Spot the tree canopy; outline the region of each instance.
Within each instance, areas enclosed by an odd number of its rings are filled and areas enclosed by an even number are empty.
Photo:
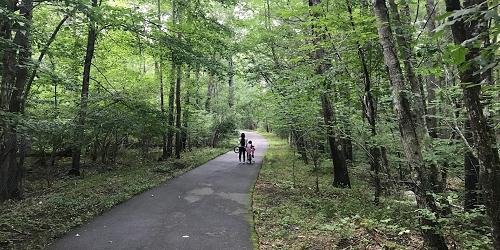
[[[443,232],[444,225],[472,211],[478,216],[487,215],[478,227],[489,232],[486,242],[479,232],[465,239],[454,239],[463,248],[469,248],[468,242],[479,244],[478,248],[500,248],[500,163],[498,146],[500,141],[500,90],[498,64],[498,0],[454,0],[437,1],[375,0],[371,1],[285,0],[64,0],[5,0],[0,3],[0,124],[0,201],[23,197],[25,179],[33,169],[44,168],[47,164],[76,177],[92,162],[113,163],[132,149],[138,151],[144,159],[166,161],[194,148],[216,147],[235,134],[236,129],[262,129],[288,139],[290,145],[305,163],[317,169],[326,163],[331,170],[333,187],[344,188],[352,187],[352,169],[362,169],[370,174],[374,204],[383,204],[385,193],[411,190],[415,193],[424,242],[428,248],[444,249],[449,247],[450,231]],[[474,223],[471,218],[462,223]]]

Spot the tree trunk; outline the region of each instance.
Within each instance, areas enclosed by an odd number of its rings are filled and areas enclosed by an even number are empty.
[[[235,74],[234,67],[233,59],[232,54],[229,58],[229,77],[228,86],[229,84],[228,103],[228,104],[231,109],[234,105],[234,90],[235,92],[234,79]]]
[[[32,84],[36,76],[38,68],[39,68],[42,61],[44,57],[48,51],[50,47],[50,46],[55,39],[58,33],[62,27],[63,25],[69,17],[69,14],[63,17],[63,18],[58,24],[55,29],[52,33],[49,39],[42,50],[41,51],[37,61],[34,65],[34,67],[31,73],[29,80],[26,85],[26,89],[24,93],[22,108],[24,111],[26,101],[27,101]]]
[[[420,128],[425,129],[426,127],[425,120],[424,118],[426,113],[425,108],[423,96],[423,88],[421,84],[418,80],[414,72],[413,65],[413,55],[410,38],[411,36],[405,30],[408,26],[408,24],[403,22],[400,17],[398,7],[393,0],[389,0],[389,3],[395,26],[395,30],[396,38],[401,56],[403,61],[404,69],[407,79],[411,87],[411,91],[413,95],[411,99],[412,100],[412,106],[415,107],[414,115],[415,117],[414,119]]]
[[[86,117],[88,102],[89,87],[91,67],[93,57],[95,48],[95,44],[97,35],[97,25],[95,21],[91,19],[93,18],[89,13],[88,17],[89,21],[89,27],[87,45],[86,54],[84,64],[82,87],[80,103],[80,109],[78,117],[78,122],[75,133],[74,142],[74,148],[72,154],[72,168],[68,174],[73,175],[80,176],[80,165],[82,145],[84,137],[84,129]],[[97,7],[97,0],[92,0],[92,7],[95,8]]]
[[[464,154],[464,163],[465,185],[464,209],[469,210],[477,208],[479,202],[479,198],[478,196],[480,187],[479,186],[479,161],[469,149]],[[469,144],[473,144],[472,132],[470,130],[470,121],[466,119],[465,124],[465,137]]]
[[[177,159],[180,159],[181,147],[182,147],[181,142],[182,122],[181,117],[182,119],[181,98],[181,87],[182,69],[181,65],[178,65],[177,68],[176,88],[175,92],[176,106],[176,126],[175,147],[175,155]]]
[[[182,124],[181,139],[181,145],[182,150],[186,150],[188,146],[187,144],[188,140],[188,122],[190,110],[190,103],[191,87],[192,83],[191,76],[191,70],[189,69],[186,75],[186,93],[184,106],[184,110],[182,119],[183,125]]]
[[[314,52],[313,59],[320,62],[316,69],[316,74],[325,77],[322,81],[323,88],[321,96],[321,102],[323,117],[326,128],[327,139],[330,147],[330,155],[333,162],[333,186],[338,187],[350,187],[350,183],[345,156],[342,145],[336,141],[336,137],[334,128],[335,120],[335,114],[331,104],[329,92],[331,92],[331,86],[324,74],[330,66],[325,62],[325,50],[322,48],[318,48]],[[324,38],[322,34],[315,32],[318,27],[312,27],[312,34],[314,38],[313,43],[318,46]],[[309,6],[312,7],[320,4],[322,0],[309,0]],[[317,20],[321,14],[317,11],[313,11],[312,16]]]
[[[433,103],[436,99],[436,93],[435,89],[440,86],[443,79],[433,76],[427,76],[426,79],[427,101],[427,114],[426,121],[427,127],[429,131],[429,135],[433,138],[438,138],[438,133],[437,129],[438,123],[438,119],[434,116],[436,116],[436,109]],[[427,0],[426,4],[427,14],[427,27],[429,34],[429,36],[433,36],[436,28],[435,23],[436,5],[433,0]]]
[[[468,67],[460,68],[459,74],[462,85],[464,102],[474,139],[474,143],[481,169],[480,183],[484,187],[487,211],[490,217],[493,228],[493,243],[494,249],[500,249],[500,159],[496,143],[495,130],[490,126],[491,122],[483,112],[482,96],[481,89],[481,75],[476,73],[480,67],[473,61],[480,53],[479,49],[467,44],[465,46],[469,46],[465,61],[469,63]],[[451,25],[453,37],[456,44],[462,44],[476,35],[473,31],[477,31],[480,25],[478,16],[468,18],[467,25],[461,20],[457,20]],[[462,9],[458,0],[446,0],[446,10],[449,12],[458,11]],[[474,1],[466,0],[463,7],[468,8],[478,4],[486,4],[484,0]]]
[[[174,114],[175,90],[177,82],[177,76],[176,74],[178,62],[178,58],[174,51],[172,51],[172,59],[171,57],[172,62],[171,79],[169,93],[169,101],[168,122],[167,145],[167,157],[171,157],[173,152],[174,144],[174,125],[175,121]],[[172,0],[172,23],[175,27],[178,22],[178,13],[177,0]]]
[[[182,122],[181,120],[182,116],[181,111],[182,113],[181,104],[181,91],[182,69],[182,64],[177,57],[175,61],[176,63],[176,67],[175,94],[176,117],[175,120],[175,157],[180,160],[181,146],[181,132]],[[172,20],[175,27],[180,24],[180,18],[181,16],[179,6],[177,0],[173,0],[172,10],[173,14]],[[181,37],[181,33],[177,33],[177,37],[180,41]]]
[[[2,73],[0,95],[0,109],[3,111],[8,111],[16,75],[16,63],[17,65],[16,56],[17,51],[14,45],[8,44],[9,45],[2,49]],[[13,42],[12,40],[13,24],[14,26],[13,20],[7,18],[3,18],[0,29],[1,35],[4,40],[8,42]],[[17,1],[13,0],[8,0],[4,3],[2,3],[2,7],[6,7],[9,12],[15,12],[16,6]]]
[[[164,88],[163,75],[163,57],[162,52],[160,49],[160,54],[158,59],[159,60],[155,62],[155,65],[156,71],[158,75],[158,79],[160,86],[160,107],[162,116],[166,115],[165,114]],[[167,132],[163,130],[162,131],[162,154],[159,160],[166,160],[169,156],[167,149]],[[157,2],[157,15],[159,24],[161,24],[161,1],[159,0]],[[162,118],[162,124],[164,125],[164,129],[167,128],[168,130],[168,123],[165,123]]]
[[[207,98],[205,104],[205,110],[207,111],[211,111],[212,101],[213,95],[215,94],[214,75],[211,73],[209,73],[209,76],[207,88]]]
[[[294,137],[295,144],[297,148],[298,153],[300,154],[304,163],[307,164],[309,163],[308,157],[305,149],[305,145],[302,132],[301,132],[298,130],[293,130],[292,133],[293,139]]]
[[[364,90],[365,92],[362,103],[363,109],[363,116],[368,122],[370,126],[371,136],[374,137],[377,135],[376,126],[377,109],[376,108],[374,98],[372,94],[371,87],[372,86],[367,64],[365,54],[360,45],[358,41],[356,41],[357,49],[363,72],[364,80]],[[381,182],[380,177],[380,171],[382,164],[381,160],[383,159],[382,154],[386,150],[383,151],[381,147],[374,145],[370,147],[369,152],[370,166],[371,170],[375,172],[373,179],[374,184],[375,188],[374,199],[375,204],[379,204],[379,198],[381,194],[382,190]],[[352,13],[352,9],[349,1],[346,1],[351,23],[352,29],[355,30],[355,25],[353,19]]]
[[[33,0],[24,0],[19,7],[20,15],[24,17],[27,21],[17,32],[13,41],[16,47],[9,45],[3,50],[2,67],[3,68],[1,85],[0,104],[1,111],[13,114],[20,114],[23,100],[23,94],[25,87],[27,81],[31,56],[31,25],[33,6]],[[12,122],[2,120],[0,131],[0,201],[13,198],[18,198],[22,197],[23,189],[22,185],[23,173],[23,157],[24,152],[18,148],[18,137],[16,121]],[[6,18],[2,21],[0,30],[2,38],[8,41],[12,41],[12,37],[13,25],[12,20]],[[8,1],[1,5],[13,13],[16,9],[16,1]],[[19,150],[20,156],[21,154],[19,163],[16,156]],[[16,55],[17,50],[17,60]]]
[[[155,62],[155,66],[158,76],[158,78],[160,86],[160,108],[163,118],[165,114],[164,88],[162,66],[162,60],[160,55],[160,58],[158,62]],[[168,158],[167,143],[167,132],[163,130],[162,131],[162,154],[159,160],[165,160]],[[168,129],[168,123],[162,120],[162,124],[163,124],[165,129]]]
[[[336,141],[334,129],[334,113],[329,99],[329,95],[323,94],[321,97],[323,116],[326,127],[328,143],[330,148],[330,155],[333,162],[333,171],[334,177],[333,182],[333,186],[345,188],[346,187],[351,187],[347,168],[347,164],[345,158],[342,145]]]
[[[99,149],[99,140],[100,130],[98,130],[96,135],[95,136],[94,141],[92,146],[92,150],[91,157],[92,162],[96,162],[97,160]]]
[[[167,144],[166,151],[167,149],[166,157],[168,158],[172,156],[173,147],[174,127],[174,109],[175,91],[175,87],[177,79],[176,78],[176,62],[172,61],[172,69],[171,73],[172,77],[170,84],[169,95],[169,101],[168,118],[167,139]],[[173,55],[173,60],[175,60],[174,57]]]
[[[350,129],[346,128],[346,137],[345,137],[341,139],[341,143],[343,148],[344,154],[344,158],[351,163],[353,162],[353,149],[351,133]]]
[[[373,169],[372,170],[374,171],[374,175],[373,180],[375,189],[374,196],[374,204],[379,205],[381,193],[382,193],[382,188],[380,176],[380,168],[381,170],[380,161],[381,155],[380,148],[378,147],[371,147],[370,150],[370,156],[371,154],[370,160],[370,164]]]
[[[421,148],[423,136],[422,131],[422,123],[415,123],[413,119],[415,115],[411,108],[411,104],[406,94],[405,83],[399,60],[397,57],[393,41],[387,8],[385,0],[374,0],[373,4],[375,15],[377,19],[379,37],[383,48],[384,60],[389,71],[389,75],[393,86],[392,91],[394,105],[398,119],[402,138],[403,147],[406,158],[412,169],[416,171],[417,186],[416,191],[418,208],[423,209],[429,209],[438,216],[437,209],[433,196],[427,193],[433,190],[428,179],[430,172],[423,160]],[[444,237],[437,232],[436,227],[436,221],[422,217],[421,222],[425,229],[422,229],[425,242],[429,248],[438,249],[448,249]]]
[[[29,75],[32,60],[31,39],[31,24],[33,13],[33,0],[23,0],[19,6],[20,13],[30,24],[22,30],[18,31],[14,40],[19,49],[18,56],[18,68],[17,70],[15,87],[13,90],[10,108],[11,111],[19,114],[23,113],[24,93]],[[21,134],[20,138],[19,157],[18,166],[20,177],[18,178],[22,178],[26,147],[26,137]]]

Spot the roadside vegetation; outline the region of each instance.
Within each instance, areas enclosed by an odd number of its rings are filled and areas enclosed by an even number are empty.
[[[371,191],[370,175],[366,172],[367,163],[355,162],[350,169],[353,177],[353,184],[351,189],[334,188],[331,184],[331,173],[326,162],[316,170],[310,165],[304,164],[285,139],[272,134],[263,133],[268,141],[269,146],[253,195],[253,210],[260,249],[422,249],[423,240],[420,231],[419,220],[420,216],[414,195],[410,192],[405,193],[395,188],[386,191],[379,205],[373,203],[374,196]],[[483,227],[484,235],[477,234],[478,228],[474,228],[471,222],[485,220],[484,215],[476,213],[460,213],[454,218],[450,217],[440,222],[448,243],[458,249],[489,249],[488,227]],[[319,180],[319,193],[316,189],[316,176]]]
[[[11,200],[0,204],[0,249],[43,249],[54,240],[76,227],[85,223],[96,216],[125,201],[140,193],[159,185],[167,180],[174,178],[228,151],[230,147],[226,146],[217,148],[201,148],[183,153],[180,159],[174,159],[160,162],[142,159],[133,152],[129,152],[125,163],[119,163],[111,165],[105,165],[85,166],[85,172],[78,178],[64,176],[64,167],[58,168],[55,180],[48,182],[33,173],[28,175],[26,179],[26,198],[21,201]]]
[[[228,19],[232,4],[214,0],[202,2],[177,0],[145,1],[113,0],[77,0],[63,1],[1,0],[0,8],[0,249],[40,249],[69,230],[86,222],[117,204],[201,164],[230,149],[225,142],[246,119],[235,110],[247,110],[245,96],[239,93],[243,83],[241,75],[236,74],[231,61],[234,55],[232,33],[228,27],[218,22]]]

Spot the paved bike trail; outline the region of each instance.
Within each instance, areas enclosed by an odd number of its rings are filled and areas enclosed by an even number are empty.
[[[266,140],[258,134],[251,132],[246,132],[248,139],[253,141],[256,147],[255,164],[240,164],[235,153],[229,152],[212,160],[201,166],[163,184],[158,187],[145,192],[113,208],[87,224],[70,232],[65,236],[47,248],[56,250],[99,249],[220,249],[252,249],[251,229],[250,191],[260,168],[267,145]]]

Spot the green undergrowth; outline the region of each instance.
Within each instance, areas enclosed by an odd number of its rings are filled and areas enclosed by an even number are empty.
[[[370,176],[363,176],[363,169],[358,169],[354,166],[350,170],[352,189],[341,189],[332,187],[330,183],[332,179],[328,162],[323,163],[319,174],[320,192],[315,193],[315,175],[312,171],[312,167],[306,165],[298,159],[294,160],[293,152],[286,142],[274,135],[262,133],[268,140],[269,146],[253,195],[253,208],[260,249],[410,249],[419,248],[421,241],[417,230],[418,220],[414,205],[410,202],[403,199],[392,198],[383,200],[381,206],[376,206],[373,202],[373,192],[367,181]],[[295,171],[295,182],[293,176]]]
[[[209,148],[197,149],[183,154],[180,160],[174,160],[163,162],[146,162],[127,160],[128,163],[101,170],[90,169],[84,172],[84,178],[61,178],[42,190],[33,190],[25,199],[18,201],[7,201],[0,205],[0,249],[41,249],[74,228],[86,222],[116,205],[125,201],[138,194],[154,187],[169,179],[176,177],[228,151],[228,147],[223,148]]]

